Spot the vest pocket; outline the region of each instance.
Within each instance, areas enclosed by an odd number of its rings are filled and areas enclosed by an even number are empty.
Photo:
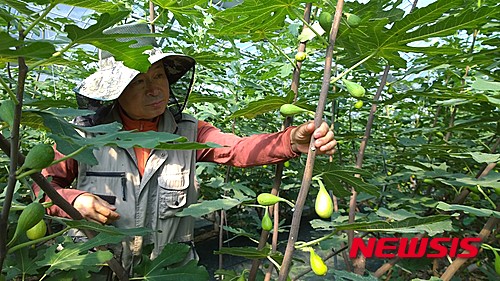
[[[163,173],[158,179],[158,183],[159,187],[158,191],[159,211],[159,218],[163,219],[174,216],[177,211],[181,208],[186,205],[187,201],[187,192],[189,185],[189,171],[182,171],[184,172],[168,173]]]
[[[88,171],[84,174],[88,177],[97,177],[101,179],[97,185],[96,190],[92,192],[99,196],[101,192],[105,192],[102,195],[112,195],[119,196],[121,192],[121,197],[122,201],[127,201],[127,180],[125,172],[108,172],[92,171]],[[111,179],[116,179],[109,181],[111,180],[106,181],[106,178]],[[119,180],[119,183],[117,185],[115,180]],[[119,191],[115,189],[119,187]]]

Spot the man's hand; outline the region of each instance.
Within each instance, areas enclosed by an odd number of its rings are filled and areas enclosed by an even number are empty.
[[[291,140],[292,150],[297,153],[308,153],[311,136],[315,139],[314,145],[316,149],[316,154],[324,154],[331,155],[335,153],[336,149],[337,142],[334,138],[334,134],[329,128],[327,123],[323,122],[320,127],[315,130],[314,122],[310,121],[299,126],[291,130]]]
[[[85,219],[99,223],[104,224],[108,224],[113,222],[119,219],[120,215],[116,212],[115,213],[116,208],[97,196],[93,194],[89,193],[83,193],[76,198],[73,203],[74,208],[78,210],[82,215]]]

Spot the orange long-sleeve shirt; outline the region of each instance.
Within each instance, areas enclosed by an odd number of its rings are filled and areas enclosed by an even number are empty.
[[[197,162],[211,162],[241,167],[257,166],[267,164],[275,164],[300,155],[292,151],[290,140],[290,132],[293,127],[290,127],[281,132],[266,134],[258,134],[247,137],[240,137],[233,134],[223,133],[219,129],[208,123],[203,121],[198,121],[198,129],[197,142],[203,143],[212,142],[227,147],[219,148],[213,148],[198,150],[196,156]],[[72,204],[77,196],[86,192],[75,189],[68,188],[72,183],[78,174],[78,162],[72,158],[42,170],[42,174],[46,177],[52,177],[51,184],[68,202]],[[157,122],[139,121],[135,121],[128,118],[121,118],[124,122],[124,128],[128,130],[135,129],[142,131],[157,130]],[[151,149],[136,148],[135,151],[139,166],[139,171],[142,175]],[[48,213],[55,216],[68,217],[68,215],[57,206],[54,205],[48,209]],[[56,150],[56,160],[64,156]],[[35,192],[38,193],[39,187],[34,185]]]

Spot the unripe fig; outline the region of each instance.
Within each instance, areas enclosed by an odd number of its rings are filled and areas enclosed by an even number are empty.
[[[391,85],[389,85],[388,92],[390,94],[394,94],[396,92],[394,87]]]
[[[495,260],[494,264],[495,270],[498,275],[500,275],[500,256],[497,252],[496,250],[493,251],[495,255]]]
[[[246,281],[245,276],[245,272],[242,272],[242,273],[238,279],[237,281]]]
[[[358,98],[362,98],[365,94],[366,91],[365,90],[362,86],[354,82],[352,82],[346,79],[342,79],[342,81],[348,91],[352,97]]]
[[[328,35],[332,26],[333,19],[333,15],[327,12],[324,11],[320,13],[319,18],[318,20],[321,27],[325,30]]]
[[[271,219],[269,215],[268,208],[266,207],[264,215],[261,222],[261,226],[263,230],[269,231],[273,228],[273,224]]]
[[[292,116],[299,113],[308,112],[309,110],[302,108],[292,104],[284,104],[280,107],[280,111],[281,115],[286,116]]]
[[[330,195],[324,186],[323,183],[319,182],[320,188],[316,198],[315,205],[315,210],[319,217],[326,219],[330,218],[333,212],[333,203],[332,199]]]
[[[257,196],[257,202],[261,205],[266,206],[273,205],[283,200],[279,197],[270,193],[262,193]]]
[[[55,154],[52,146],[42,143],[34,146],[28,153],[23,164],[22,168],[35,169],[42,169],[48,167],[54,160]]]
[[[360,109],[363,105],[363,101],[359,100],[354,104],[354,106],[356,109]]]
[[[28,230],[33,227],[42,220],[45,213],[45,209],[41,203],[37,202],[32,202],[24,208],[19,217],[17,226],[14,234],[11,240],[7,246],[9,246],[17,240],[21,234],[25,233]]]
[[[323,276],[327,274],[328,269],[326,265],[320,256],[316,254],[314,250],[312,248],[310,251],[310,265],[312,270],[315,274],[319,276]]]
[[[273,205],[279,202],[283,202],[287,204],[291,207],[294,208],[295,206],[293,203],[286,199],[272,194],[270,193],[262,193],[257,196],[257,203],[263,206],[268,206]]]
[[[47,226],[44,220],[42,219],[34,226],[26,231],[26,233],[27,237],[31,240],[35,240],[41,238],[45,236],[47,230]]]
[[[305,60],[307,56],[308,55],[304,52],[297,52],[295,55],[295,59],[297,62],[301,62]]]
[[[358,27],[361,22],[361,18],[358,16],[354,14],[348,13],[343,13],[345,14],[347,18],[347,22],[350,27],[354,28]]]

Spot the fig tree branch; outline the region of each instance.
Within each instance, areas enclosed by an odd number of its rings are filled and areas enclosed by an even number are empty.
[[[72,219],[77,220],[83,219],[82,215],[68,202],[58,193],[41,173],[38,172],[30,175],[31,179],[39,186],[52,201],[52,202],[58,206],[69,215]],[[0,133],[0,148],[4,153],[11,158],[16,158],[18,163],[16,164],[21,165],[24,163],[25,157],[17,150],[15,151],[11,150],[11,146],[8,140]],[[128,281],[128,274],[122,266],[116,259],[113,258],[107,262],[109,266],[117,276],[121,280]],[[89,239],[95,236],[95,233],[89,230],[82,230]],[[106,250],[106,248],[102,246],[98,248],[101,250]],[[17,155],[17,157],[10,157],[12,155]]]
[[[311,138],[309,154],[308,153],[301,186],[296,202],[296,208],[293,214],[291,227],[287,244],[278,279],[279,281],[283,281],[287,280],[295,244],[300,226],[300,223],[304,205],[308,194],[312,176],[316,153],[314,143],[315,139]],[[328,92],[330,86],[330,82],[333,54],[336,38],[342,15],[342,12],[344,1],[340,0],[337,3],[336,10],[329,37],[329,44],[326,51],[325,62],[325,66],[322,85],[314,120],[315,127],[317,128],[321,125],[323,118],[323,114]]]
[[[480,169],[476,175],[477,179],[486,175],[495,167],[497,163],[490,163],[488,164],[484,164],[481,169]],[[454,204],[462,204],[465,200],[470,192],[471,191],[467,188],[463,188],[461,192],[453,201]],[[498,137],[495,143],[492,147],[490,151],[490,153],[495,153],[497,149],[500,144],[500,137]]]
[[[444,281],[449,281],[460,268],[468,259],[469,258],[456,258],[450,265],[443,274],[440,278]],[[478,236],[483,242],[490,235],[492,231],[500,221],[500,219],[497,218],[492,216],[488,219],[486,223],[480,232]],[[500,211],[500,207],[497,207],[496,211]],[[475,246],[479,245],[477,242]]]
[[[277,248],[279,215],[278,214],[279,204],[275,204],[274,206],[270,206],[270,213],[273,213],[273,230],[272,249],[274,252]],[[293,64],[295,67],[293,71],[292,78],[291,89],[294,93],[294,101],[297,100],[300,77],[300,73],[302,62],[297,62]],[[274,195],[278,195],[284,168],[284,163],[277,163],[276,168],[275,175],[271,192]],[[261,261],[257,259],[252,262],[252,266],[249,275],[249,281],[254,281],[256,277],[257,271]],[[262,230],[258,246],[259,251],[265,246],[269,235],[269,231]],[[312,4],[308,2],[305,7],[303,18],[305,22],[309,23],[311,14]],[[282,129],[289,127],[293,121],[293,117],[289,116],[283,121]],[[297,52],[304,52],[306,49],[306,42],[300,42],[297,48]],[[274,267],[270,266],[265,276],[265,281],[269,281]],[[303,30],[307,27],[303,26]]]
[[[3,263],[7,254],[7,249],[6,244],[7,240],[8,220],[14,192],[17,181],[16,172],[18,164],[18,157],[10,157],[9,166],[9,173],[8,180],[3,207],[0,220],[0,268],[3,268]],[[25,83],[28,70],[23,57],[18,57],[19,72],[17,81],[16,98],[18,102],[15,106],[13,122],[12,124],[10,141],[11,139],[11,145],[8,153],[16,155],[19,147],[19,138],[22,109],[22,105]],[[20,27],[19,35],[20,41],[24,40],[22,27]]]
[[[381,80],[380,84],[374,97],[364,134],[363,138],[360,144],[360,146],[356,160],[356,168],[361,169],[364,157],[364,153],[367,146],[367,143],[371,133],[371,129],[373,125],[376,109],[377,111],[377,102],[380,98],[382,91],[385,86],[387,81],[387,77],[391,66],[387,64],[384,70]],[[357,208],[356,204],[357,192],[353,187],[350,201],[349,210],[349,223],[353,223],[355,218],[356,208]],[[354,272],[361,275],[365,272],[365,258],[361,255],[353,260]],[[352,230],[347,231],[348,237],[348,245],[352,245],[352,243],[354,236],[354,231]],[[360,175],[355,175],[358,177]]]

